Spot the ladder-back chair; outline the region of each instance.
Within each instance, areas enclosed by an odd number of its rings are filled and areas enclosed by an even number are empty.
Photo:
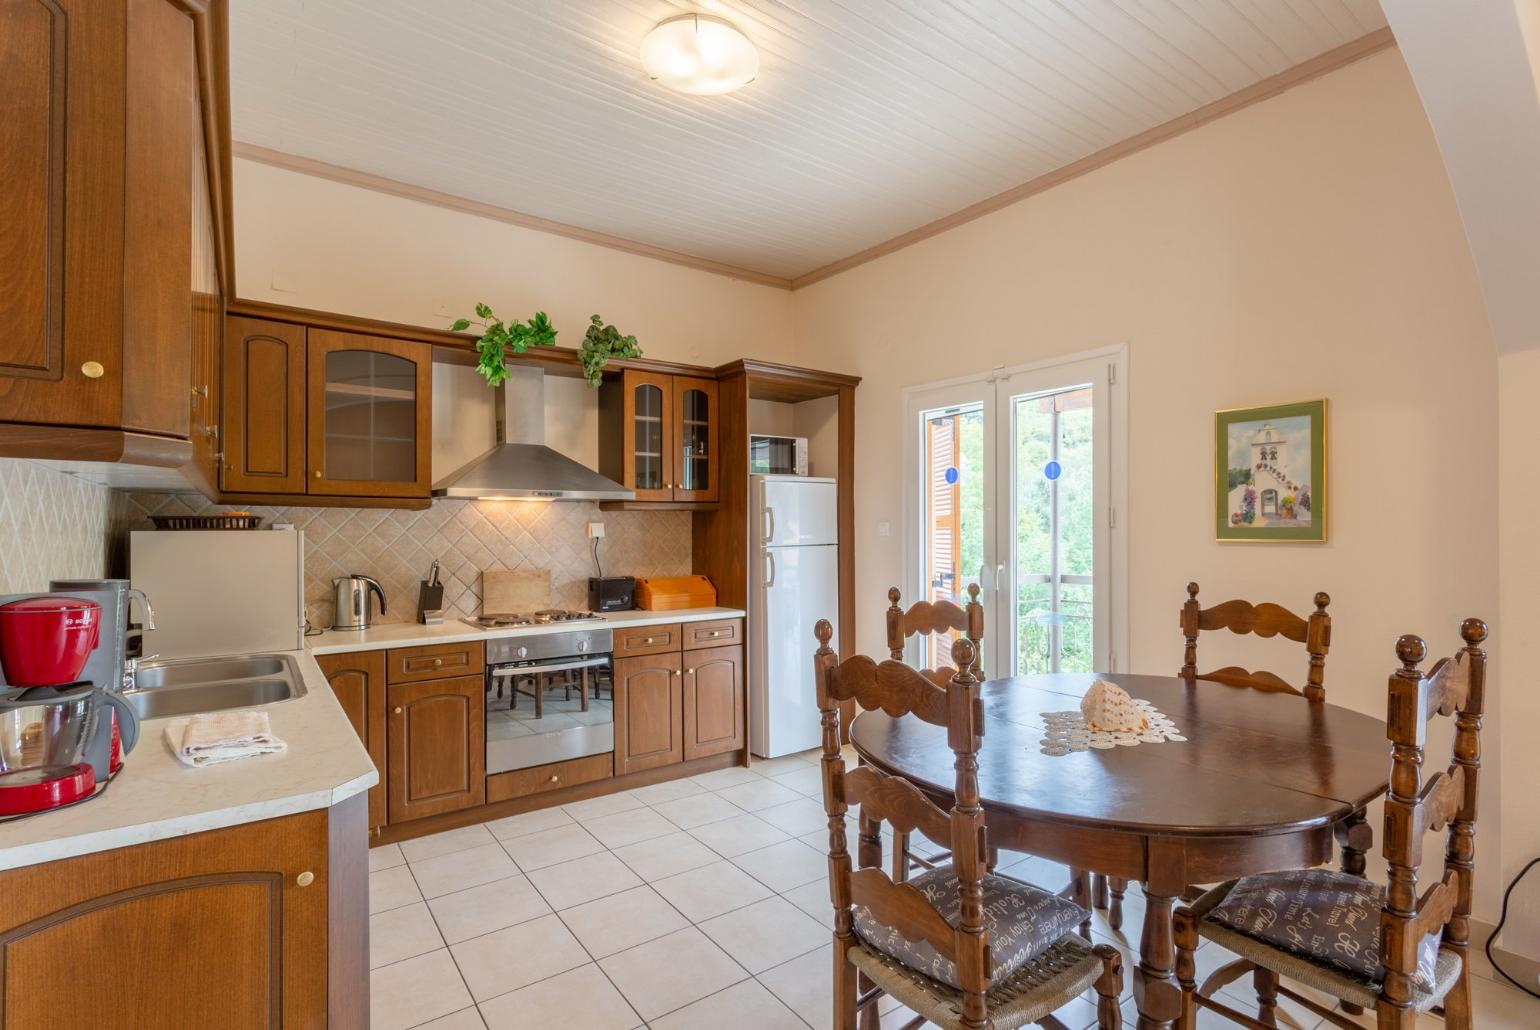
[[[1211,1009],[1251,1028],[1275,1026],[1277,995],[1284,995],[1335,1025],[1351,1028],[1359,1024],[1278,982],[1283,975],[1339,999],[1344,1004],[1375,1010],[1378,1027],[1411,1030],[1420,1014],[1442,1004],[1446,1027],[1468,1030],[1473,1026],[1469,964],[1469,931],[1474,875],[1474,831],[1478,796],[1481,728],[1486,684],[1486,623],[1467,618],[1459,630],[1466,645],[1453,657],[1440,660],[1426,676],[1419,669],[1428,649],[1421,637],[1403,635],[1395,645],[1400,667],[1389,678],[1387,732],[1392,748],[1389,794],[1385,803],[1383,853],[1388,865],[1388,888],[1340,872],[1268,873],[1223,884],[1176,913],[1177,976],[1183,992],[1182,1027],[1193,1027],[1198,1008]],[[1436,716],[1454,716],[1455,732],[1451,765],[1422,781],[1428,723]],[[1441,880],[1419,896],[1418,880],[1424,833],[1447,828],[1444,868]],[[1260,1002],[1256,1020],[1212,998],[1213,992],[1251,970]],[[1195,951],[1203,936],[1243,957],[1211,974],[1200,990],[1195,981]],[[1307,920],[1315,927],[1315,934],[1300,932]],[[1353,926],[1354,911],[1368,913]],[[1299,945],[1316,937],[1322,945]]]
[[[887,641],[891,660],[903,662],[905,646],[911,636],[953,632],[964,635],[974,646],[975,657],[972,672],[976,678],[982,679],[980,654],[984,632],[984,613],[979,598],[979,584],[968,584],[969,599],[964,608],[946,599],[934,602],[921,600],[905,610],[900,606],[901,594],[897,587],[890,588],[887,594],[890,604],[886,612]],[[949,852],[932,850],[922,856],[912,852],[910,834],[895,832],[891,857],[894,880],[904,881],[915,866],[925,871],[949,860]],[[921,669],[922,673],[944,687],[956,670],[942,664],[934,669]]]
[[[894,658],[877,663],[863,655],[840,661],[829,645],[833,627],[823,619],[816,626],[815,680],[821,717],[823,789],[829,828],[829,882],[834,909],[833,1026],[838,1030],[855,1030],[861,1012],[875,1025],[875,1004],[886,993],[919,1014],[907,1027],[929,1022],[955,1030],[1009,1030],[1030,1023],[1062,1028],[1052,1012],[1094,988],[1100,1028],[1119,1026],[1120,954],[1108,945],[1091,946],[1073,932],[1085,910],[1043,890],[986,873],[986,824],[979,793],[977,754],[985,731],[973,643],[962,637],[952,644],[955,672],[945,686]],[[894,718],[917,718],[944,729],[955,758],[954,804],[948,811],[937,806],[910,782],[865,765],[847,771],[839,740],[839,707],[850,700]],[[950,841],[954,861],[907,882],[894,881],[881,867],[880,826],[885,821],[897,831],[919,831],[933,839]],[[854,869],[847,845],[845,816],[849,804],[860,805],[860,869]]]

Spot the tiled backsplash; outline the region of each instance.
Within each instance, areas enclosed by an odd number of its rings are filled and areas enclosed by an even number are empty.
[[[435,558],[441,562],[446,618],[477,614],[480,602],[480,571],[485,568],[550,570],[553,607],[586,608],[588,577],[593,574],[591,542],[586,536],[586,522],[602,521],[607,529],[599,552],[606,574],[639,576],[682,575],[691,572],[691,517],[688,512],[602,511],[592,502],[497,502],[441,500],[425,511],[344,508],[252,507],[246,509],[270,521],[288,521],[306,533],[306,612],[314,626],[329,626],[332,619],[332,578],[357,572],[380,580],[388,600],[388,611],[377,622],[414,621],[419,584]],[[195,494],[117,493],[112,515],[114,534],[153,527],[148,515],[226,510]]]
[[[104,574],[108,519],[111,492],[108,488],[27,460],[0,459],[0,594],[45,589],[52,579],[98,578]]]

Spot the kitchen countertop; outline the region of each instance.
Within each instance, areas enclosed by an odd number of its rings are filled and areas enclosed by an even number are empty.
[[[589,621],[566,624],[543,624],[534,626],[482,629],[461,621],[459,617],[446,617],[444,623],[426,626],[414,622],[383,624],[364,631],[326,631],[307,639],[306,646],[312,654],[333,654],[432,644],[442,644],[544,633],[593,627],[599,624]],[[714,607],[668,611],[651,611],[635,610],[600,613],[605,625],[617,628],[704,621],[745,616],[745,611],[733,608]]]
[[[332,806],[377,784],[379,775],[311,654],[293,651],[306,689],[305,696],[260,707],[269,713],[272,731],[289,745],[285,752],[200,768],[184,766],[165,743],[166,719],[144,720],[136,749],[125,756],[123,768],[103,795],[74,807],[0,824],[0,869],[14,868]]]

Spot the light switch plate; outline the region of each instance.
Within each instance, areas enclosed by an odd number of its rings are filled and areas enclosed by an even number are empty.
[[[880,538],[886,538],[890,536],[890,523],[887,521],[880,521],[877,525],[877,533]]]
[[[588,522],[587,527],[586,534],[588,538],[603,538],[605,534],[605,524],[602,522]]]

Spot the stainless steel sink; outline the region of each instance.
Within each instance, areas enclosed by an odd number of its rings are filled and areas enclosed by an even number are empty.
[[[134,688],[123,692],[124,699],[141,719],[155,719],[269,704],[301,697],[306,692],[297,664],[291,656],[275,654],[259,654],[205,659],[186,659],[142,664],[137,671]]]

